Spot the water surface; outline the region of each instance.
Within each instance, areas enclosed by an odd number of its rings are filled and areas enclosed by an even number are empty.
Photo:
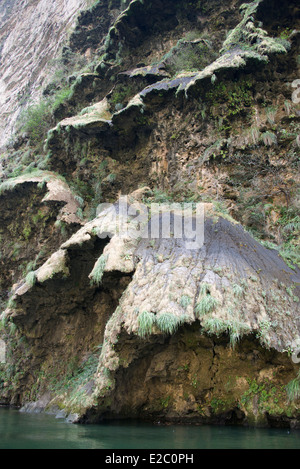
[[[111,422],[94,425],[75,425],[50,415],[40,414],[26,414],[12,409],[0,408],[0,449],[300,449],[300,431],[284,429],[258,429],[238,427],[198,426],[170,426],[154,425],[137,422]]]

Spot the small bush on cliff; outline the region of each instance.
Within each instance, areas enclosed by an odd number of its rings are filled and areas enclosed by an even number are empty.
[[[19,132],[27,134],[30,140],[31,145],[39,150],[41,150],[48,131],[55,124],[55,120],[53,114],[59,107],[64,102],[70,97],[73,91],[71,87],[66,86],[56,91],[51,97],[45,97],[39,102],[31,105],[20,115],[19,122]]]
[[[21,124],[20,131],[24,133],[28,134],[30,141],[33,146],[40,145],[43,141],[49,129],[50,124],[51,120],[51,115],[48,102],[47,101],[43,101],[38,104],[35,104],[29,107],[22,115],[20,120]]]
[[[209,38],[201,38],[200,40],[201,33],[195,34],[195,39],[190,39],[186,37],[178,41],[178,43],[161,59],[161,63],[164,63],[168,72],[173,76],[182,71],[196,71],[204,69],[207,66],[217,57],[212,48]],[[198,41],[194,40],[198,38]]]

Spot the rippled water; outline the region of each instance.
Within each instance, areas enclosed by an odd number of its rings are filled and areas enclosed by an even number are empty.
[[[300,449],[300,431],[284,429],[258,429],[238,427],[192,426],[161,426],[135,422],[112,422],[95,425],[75,425],[49,415],[39,414],[24,414],[16,410],[0,408],[0,449]]]

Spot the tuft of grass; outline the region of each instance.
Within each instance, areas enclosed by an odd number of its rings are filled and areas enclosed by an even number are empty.
[[[210,318],[204,321],[203,327],[204,331],[210,335],[214,335],[219,336],[224,333],[229,334],[230,338],[230,344],[233,349],[238,341],[246,334],[250,332],[251,329],[249,325],[245,323],[239,321],[233,320],[230,321],[217,318]]]
[[[268,146],[277,145],[277,139],[276,135],[272,132],[268,131],[265,132],[261,134],[261,139],[265,146]]]
[[[7,325],[7,316],[3,315],[2,316],[0,320],[0,332],[5,330],[5,328]]]
[[[244,293],[244,289],[243,286],[239,285],[235,283],[235,284],[232,285],[232,289],[235,297],[241,298],[242,297]]]
[[[27,110],[23,112],[20,118],[21,122],[21,126],[20,131],[28,134],[31,142],[34,145],[39,145],[46,135],[51,123],[51,113],[49,109],[49,103],[45,100],[37,104],[33,104],[27,108]]]
[[[232,348],[233,349],[234,349],[236,344],[245,334],[249,333],[251,329],[249,325],[241,322],[235,321],[233,321],[230,325],[228,331],[229,329],[230,339],[230,344]]]
[[[292,112],[293,107],[293,103],[291,101],[287,100],[285,100],[284,104],[285,110],[288,116],[290,116]]]
[[[182,295],[181,299],[180,300],[180,305],[184,308],[186,309],[188,307],[192,300],[191,299],[188,295]]]
[[[11,321],[10,320],[9,327],[9,334],[10,336],[14,336],[16,334],[17,328],[16,324]]]
[[[172,334],[176,331],[181,323],[181,321],[175,316],[171,313],[163,313],[157,318],[156,323],[158,327],[163,333]]]
[[[203,283],[200,288],[200,294],[201,298],[199,302],[197,304],[195,310],[197,317],[200,318],[211,312],[216,308],[219,303],[217,299],[215,298],[210,294],[209,285]]]
[[[266,114],[268,122],[272,125],[276,124],[275,123],[276,116],[278,111],[278,107],[276,106],[269,106],[266,110]]]
[[[210,335],[214,335],[218,336],[227,331],[228,327],[228,322],[218,318],[208,318],[210,319],[206,319],[204,324],[203,325],[205,331]]]
[[[259,322],[259,329],[256,335],[256,336],[260,341],[262,343],[268,348],[269,346],[270,338],[269,333],[272,326],[272,323],[268,320],[263,320]]]
[[[153,326],[155,322],[155,314],[151,313],[147,311],[144,311],[139,314],[138,319],[138,334],[139,336],[144,338],[152,333]]]
[[[89,277],[91,280],[92,284],[100,285],[102,282],[103,275],[107,260],[107,256],[103,254],[102,254],[99,258],[94,267]]]
[[[25,279],[26,283],[31,287],[33,287],[35,284],[37,279],[36,276],[35,272],[32,271],[28,273]]]
[[[287,394],[290,401],[294,401],[300,398],[300,372],[297,377],[295,379],[288,383],[288,384],[286,387]]]
[[[218,304],[218,300],[210,295],[211,294],[208,294],[200,300],[200,302],[196,305],[196,309],[195,310],[198,317],[200,318],[205,315],[214,310]]]
[[[8,301],[7,304],[7,308],[10,309],[14,309],[16,308],[16,304],[15,297],[13,296],[11,296]]]
[[[257,145],[259,141],[260,137],[260,132],[258,127],[254,126],[253,125],[250,129],[250,134],[251,140],[254,145]]]

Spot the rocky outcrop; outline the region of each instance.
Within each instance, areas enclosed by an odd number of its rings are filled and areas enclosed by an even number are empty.
[[[34,272],[35,280],[31,286],[26,282],[15,289],[13,296],[14,306],[6,311],[2,319],[17,326],[17,338],[26,337],[26,357],[16,347],[13,352],[23,370],[22,379],[14,392],[20,396],[30,393],[34,384],[32,370],[44,377],[39,383],[39,394],[49,390],[51,379],[56,378],[57,391],[47,403],[48,407],[63,406],[82,421],[99,419],[106,415],[156,417],[174,421],[205,421],[236,417],[236,405],[242,410],[243,394],[247,395],[249,380],[261,382],[278,372],[278,386],[284,386],[296,370],[287,353],[299,338],[299,272],[288,268],[276,252],[264,248],[238,225],[221,217],[208,205],[204,225],[204,246],[188,249],[187,240],[181,237],[155,238],[144,236],[148,231],[148,215],[137,232],[143,236],[132,236],[136,214],[148,210],[136,201],[125,212],[116,205],[109,207],[75,234],[42,266]],[[98,368],[90,368],[86,375],[62,391],[59,386],[73,357],[83,366],[88,357],[99,360]],[[263,405],[261,409],[242,411],[240,420],[250,423],[267,419]],[[225,368],[235,361],[230,392],[215,388],[214,382],[228,378]],[[245,374],[243,362],[246,358],[243,343],[249,348],[252,340],[258,358]],[[128,400],[119,398],[132,380],[138,383]],[[282,403],[268,411],[275,418],[287,415]],[[163,214],[150,219],[150,223],[162,222]],[[198,344],[197,349],[187,350],[189,340]],[[298,408],[293,406],[292,419],[298,419]],[[190,393],[193,379],[198,393]],[[158,402],[166,399],[165,405],[158,409]],[[148,389],[146,395],[140,395],[144,386]],[[213,412],[215,398],[219,403]],[[174,379],[175,368],[180,376]]]
[[[105,57],[96,69],[102,86],[100,95],[95,74],[91,80],[95,85],[94,104],[106,101],[108,114],[104,123],[99,115],[99,124],[92,124],[84,117],[79,119],[77,127],[65,125],[68,121],[64,120],[49,132],[47,140],[50,167],[68,173],[73,179],[75,167],[77,176],[87,182],[86,173],[98,174],[92,184],[98,191],[100,183],[102,198],[112,200],[120,191],[127,193],[137,188],[139,182],[150,183],[172,191],[176,188],[176,182],[183,178],[200,199],[201,189],[208,179],[216,179],[214,170],[208,177],[207,167],[215,157],[218,161],[218,172],[222,173],[222,180],[235,178],[234,174],[238,166],[251,166],[256,157],[261,160],[261,165],[272,166],[268,171],[268,179],[276,172],[278,181],[265,181],[268,193],[273,191],[272,186],[277,185],[283,197],[286,191],[281,181],[287,178],[286,165],[276,161],[276,155],[272,148],[279,145],[288,158],[298,151],[297,137],[298,121],[297,112],[291,100],[293,80],[297,77],[296,69],[288,69],[288,60],[296,60],[299,37],[295,30],[288,40],[281,37],[272,37],[260,27],[253,17],[258,9],[262,21],[264,13],[261,2],[252,2],[249,7],[241,10],[241,15],[226,41],[220,32],[214,34],[214,41],[207,39],[207,19],[195,24],[189,17],[185,17],[185,27],[190,28],[199,39],[172,40],[173,47],[168,53],[163,49],[157,65],[152,64],[147,48],[150,44],[155,51],[157,38],[151,35],[152,28],[147,26],[148,42],[137,48],[127,39],[129,18],[139,31],[143,5],[138,1],[130,4],[110,30],[106,47],[110,61]],[[189,55],[185,49],[196,42],[205,45],[212,53],[212,63],[195,70],[187,70]],[[268,85],[264,88],[264,76],[271,76],[275,65],[278,70],[276,74],[276,103],[263,104],[263,96],[268,92]],[[86,92],[85,74],[74,88]],[[151,64],[124,71],[120,70],[144,62]],[[80,111],[84,114],[90,111],[93,122],[93,105]],[[288,86],[282,86],[281,73],[286,75]],[[119,54],[123,62],[119,64],[118,47],[129,51]],[[115,85],[108,90],[104,85],[111,80]],[[197,51],[193,56],[207,56],[206,52]],[[221,8],[216,13],[219,22],[223,13]],[[251,70],[256,70],[256,80],[251,79]],[[295,193],[295,186],[288,189],[293,198]],[[159,6],[150,4],[146,6],[151,11]],[[267,151],[266,163],[259,156]],[[180,54],[181,48],[186,54],[185,63]],[[227,26],[232,25],[233,18],[230,14]],[[292,122],[293,132],[289,131],[288,122]],[[219,186],[218,181],[214,180],[211,185]],[[278,130],[274,132],[273,119]],[[171,111],[173,118],[167,119]],[[217,195],[209,191],[212,198]],[[176,33],[182,32],[178,26]],[[186,134],[191,136],[187,142]],[[164,79],[164,73],[170,76]],[[207,187],[202,193],[207,194]],[[287,141],[288,133],[291,139]]]
[[[38,236],[31,238],[33,251],[26,256],[34,259],[36,246],[46,244],[47,253],[22,280],[20,274],[11,292],[9,304],[0,318],[10,366],[0,376],[0,394],[3,401],[25,406],[24,410],[63,412],[73,422],[96,422],[104,418],[139,418],[172,422],[207,423],[230,423],[295,427],[299,425],[299,378],[297,364],[290,359],[299,345],[299,229],[298,202],[299,106],[291,96],[299,68],[299,8],[294,0],[284,7],[278,0],[257,0],[242,6],[240,2],[134,0],[130,2],[100,2],[79,16],[77,26],[70,39],[68,51],[99,58],[89,70],[70,77],[72,91],[56,110],[44,147],[45,159],[36,157],[30,166],[41,164],[51,170],[52,178],[26,176],[5,181],[1,197],[9,203],[26,188],[26,200],[56,208]],[[189,227],[202,219],[203,243],[191,245],[179,217],[186,202],[191,210],[185,218]],[[58,219],[69,226],[68,235],[55,238],[53,229]],[[150,229],[168,220],[167,237]],[[5,159],[4,177],[10,172],[9,157]],[[20,211],[27,223],[30,217],[24,208]],[[155,212],[155,204],[163,204],[161,214]],[[53,172],[65,175],[63,184]],[[5,241],[13,230],[5,228]],[[6,241],[6,258],[12,258]],[[205,219],[196,211],[205,208]],[[297,392],[289,393],[291,381]],[[11,204],[5,212],[11,218]]]
[[[81,225],[82,221],[78,215],[80,204],[75,198],[67,184],[54,174],[41,171],[10,179],[0,185],[1,221],[0,235],[1,239],[1,301],[2,307],[9,298],[11,286],[16,283],[25,275],[29,275],[37,266],[42,264],[48,258],[49,254],[56,250],[57,242],[64,240]]]

